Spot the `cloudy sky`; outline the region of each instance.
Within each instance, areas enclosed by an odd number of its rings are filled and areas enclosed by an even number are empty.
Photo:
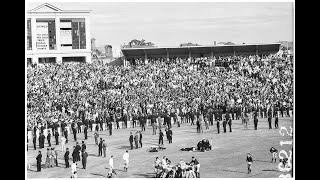
[[[119,2],[50,2],[49,3],[63,10],[92,10],[91,19],[91,37],[96,38],[96,46],[102,46],[108,44],[112,45],[114,49],[119,51],[120,44],[127,43],[133,39],[144,39],[152,42],[158,46],[178,46],[182,43],[190,42],[197,43],[201,45],[210,45],[214,42],[229,41],[237,43],[263,43],[276,42],[280,40],[289,41],[293,41],[293,2],[141,2],[135,3]],[[28,10],[32,9],[40,5],[45,2],[28,2],[26,5]]]

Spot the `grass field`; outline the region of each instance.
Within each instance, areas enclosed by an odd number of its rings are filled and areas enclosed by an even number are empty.
[[[140,127],[134,128],[113,130],[113,135],[109,136],[107,131],[99,131],[100,137],[106,140],[108,145],[107,158],[98,157],[98,148],[94,142],[93,132],[88,132],[88,140],[85,141],[87,145],[87,151],[89,155],[86,170],[82,169],[81,160],[78,164],[78,178],[105,178],[108,171],[108,161],[110,156],[114,155],[114,166],[119,178],[146,178],[154,176],[153,167],[153,163],[156,157],[161,158],[166,155],[173,163],[179,162],[182,157],[186,162],[190,162],[192,156],[195,156],[201,164],[200,170],[201,178],[277,178],[281,174],[286,174],[278,170],[279,158],[276,163],[271,163],[271,154],[269,150],[272,146],[279,150],[285,150],[288,154],[292,146],[284,144],[280,147],[280,141],[289,141],[293,138],[287,135],[281,136],[278,129],[269,129],[267,119],[259,119],[258,130],[254,130],[252,119],[247,129],[242,125],[240,120],[234,120],[232,132],[223,133],[222,125],[220,128],[220,134],[217,134],[217,129],[215,124],[200,134],[196,132],[196,126],[190,126],[190,124],[182,124],[180,128],[175,125],[172,126],[173,136],[173,143],[169,144],[165,137],[164,139],[164,146],[168,149],[158,152],[147,152],[151,145],[156,145],[158,142],[158,135],[152,135],[152,127],[148,126],[143,134],[143,147],[138,149],[129,150],[130,158],[130,162],[128,172],[123,172],[123,163],[122,156],[125,151],[130,148],[128,139],[130,132],[140,131]],[[27,172],[27,178],[69,178],[71,175],[71,168],[65,168],[63,157],[64,153],[60,152],[58,157],[59,167],[44,169],[40,172],[36,172],[36,158],[38,149],[34,151],[32,141],[29,141],[29,150],[27,153],[27,163],[31,163],[31,168]],[[183,147],[190,147],[196,145],[203,137],[208,138],[213,138],[213,150],[205,152],[184,152],[178,150]],[[245,161],[247,152],[250,152],[253,158],[252,173],[247,175],[247,166]],[[279,127],[293,127],[293,117],[289,118],[279,118]],[[71,159],[72,148],[75,144],[72,133],[69,136],[69,143],[65,145],[71,150],[70,157]],[[42,164],[45,164],[46,149],[48,145],[46,140],[45,148],[41,150],[43,155]],[[79,144],[84,138],[84,134],[81,133],[77,135]],[[61,145],[55,145],[54,137],[51,144],[59,150],[61,149]],[[271,126],[274,128],[274,118]]]

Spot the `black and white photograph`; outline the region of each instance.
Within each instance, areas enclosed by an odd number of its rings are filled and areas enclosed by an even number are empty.
[[[27,0],[25,4],[25,77],[26,82],[25,103],[25,179],[114,178],[274,178],[295,178],[294,156],[295,140],[295,82],[295,0],[273,1],[221,1],[207,0],[163,1],[151,0],[147,1],[67,0]]]

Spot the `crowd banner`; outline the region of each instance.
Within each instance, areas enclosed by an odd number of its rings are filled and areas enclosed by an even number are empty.
[[[28,131],[28,139],[33,139],[33,132],[32,131]]]

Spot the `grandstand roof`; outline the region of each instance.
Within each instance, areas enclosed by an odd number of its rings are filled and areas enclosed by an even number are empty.
[[[223,55],[239,55],[250,54],[254,55],[257,54],[262,55],[274,53],[278,52],[280,48],[281,43],[268,43],[264,44],[252,44],[230,45],[223,45],[205,46],[201,46],[169,47],[153,47],[145,48],[147,47],[137,48],[122,48],[121,51],[125,57],[144,57],[146,56],[151,57],[170,56],[168,57],[175,56],[187,56],[191,55],[192,57],[209,56],[214,55],[212,56]]]

